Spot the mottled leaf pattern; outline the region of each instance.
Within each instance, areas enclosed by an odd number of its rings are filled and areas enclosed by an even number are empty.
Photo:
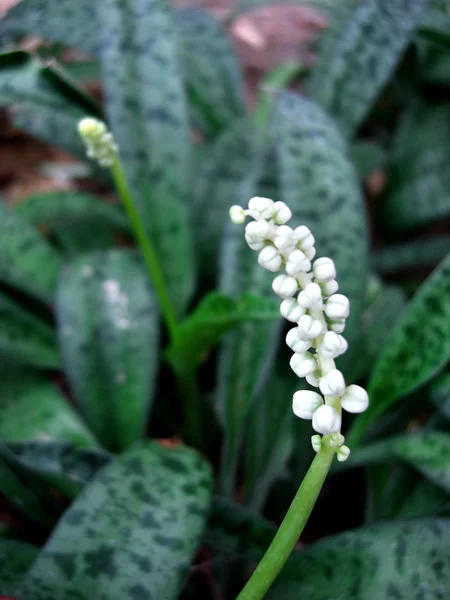
[[[30,322],[23,318],[18,319],[11,316],[0,311],[0,362],[3,364],[11,364],[23,366],[31,366],[42,369],[56,369],[60,368],[60,359],[54,334],[46,331],[41,327],[30,326]]]
[[[57,254],[46,241],[32,226],[12,211],[0,204],[0,280],[4,281],[44,300],[50,300],[53,294],[61,265],[61,261]]]
[[[17,597],[23,578],[37,556],[39,549],[25,542],[7,539],[0,539],[0,593],[6,596]]]
[[[349,468],[377,464],[398,459],[405,461],[435,484],[450,493],[450,434],[443,432],[436,431],[428,433],[420,433],[398,436],[372,443],[355,450],[342,468]]]
[[[404,244],[393,244],[384,247],[372,254],[370,258],[370,263],[374,270],[381,274],[389,274],[398,272],[407,269],[416,269],[419,267],[425,267],[434,266],[447,256],[450,252],[450,236],[440,236],[438,237],[432,237],[420,238]]]
[[[450,176],[446,167],[450,159],[450,143],[445,133],[450,127],[450,106],[446,103],[439,103],[432,106],[421,105],[413,108],[405,114],[397,135],[395,150],[383,212],[383,217],[389,227],[397,229],[408,229],[441,219],[450,215]]]
[[[108,112],[113,132],[120,149],[120,155],[133,196],[145,225],[151,235],[172,299],[179,313],[183,311],[192,292],[194,283],[192,243],[187,215],[186,199],[189,192],[190,150],[188,122],[176,44],[177,39],[168,0],[132,0],[125,3],[121,0],[104,0],[96,5],[100,40],[100,57],[102,62]]]
[[[307,99],[292,93],[285,92],[279,95],[273,120],[273,128],[280,175],[280,195],[293,212],[292,225],[308,225],[316,239],[317,257],[328,256],[335,261],[340,291],[350,298],[351,312],[345,335],[350,341],[355,334],[360,320],[366,280],[367,260],[367,236],[364,206],[355,171],[349,159],[346,145],[334,123],[319,106]]]
[[[416,0],[412,3],[408,0],[364,0],[360,2],[352,0],[343,4],[342,14],[338,16],[336,26],[329,29],[323,36],[322,47],[309,86],[309,94],[315,100],[336,119],[342,131],[349,137],[353,135],[368,113],[373,103],[388,80],[412,37],[417,26],[424,15],[428,6],[428,0]]]
[[[169,347],[166,353],[168,359],[176,370],[185,371],[193,370],[204,358],[207,353],[223,336],[230,328],[239,323],[247,321],[271,321],[279,319],[279,308],[276,301],[250,294],[244,294],[241,298],[237,299],[212,291],[209,295],[205,296],[197,308],[178,328],[175,340]]]
[[[358,416],[353,431],[354,441],[361,436],[369,424],[388,409],[400,397],[405,395],[426,382],[445,365],[450,356],[450,304],[448,300],[450,293],[450,255],[439,266],[427,280],[423,283],[399,320],[375,365],[369,382],[368,389],[371,402],[368,411]],[[421,352],[412,352],[411,349],[421,349]]]
[[[9,371],[2,374],[1,378],[3,383],[0,398],[0,437],[6,441],[19,441],[44,439],[51,440],[70,441],[79,446],[83,447],[95,445],[95,439],[66,399],[48,379],[38,374],[26,371]]]
[[[159,333],[158,312],[155,299],[149,285],[148,276],[138,256],[134,252],[114,250],[80,257],[65,268],[60,281],[57,296],[57,312],[60,344],[66,371],[78,402],[91,428],[106,447],[115,450],[126,447],[142,435],[150,406],[158,359]]]
[[[377,597],[384,600],[445,599],[450,585],[450,575],[447,566],[450,559],[450,519],[424,519],[380,524],[328,537],[300,551],[293,556],[267,595],[268,600],[297,600],[302,597],[311,600],[333,600],[337,599],[354,600],[373,597],[374,591]]]
[[[84,487],[96,474],[99,469],[106,465],[112,455],[103,450],[96,448],[81,448],[69,442],[46,440],[14,442],[8,444],[8,448],[17,458],[20,462],[42,478],[54,488],[71,498],[76,497]]]
[[[89,600],[102,595],[123,600],[151,599],[175,600],[199,541],[206,519],[211,496],[211,474],[207,465],[197,453],[184,447],[167,449],[151,441],[127,451],[103,469],[64,515],[30,571],[20,594],[21,600],[69,600],[76,589],[78,600]]]
[[[192,106],[201,118],[201,123],[207,132],[215,133],[226,128],[237,118],[242,116],[245,112],[245,103],[243,89],[243,80],[239,63],[225,32],[217,20],[207,12],[196,7],[182,8],[175,13],[177,29],[180,35],[181,50],[180,55],[188,92]]]

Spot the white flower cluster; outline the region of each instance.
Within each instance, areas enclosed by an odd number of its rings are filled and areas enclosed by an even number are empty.
[[[258,261],[261,266],[273,272],[286,271],[275,277],[272,285],[274,292],[283,299],[280,308],[281,315],[297,325],[286,335],[286,343],[294,352],[289,364],[298,377],[304,377],[311,386],[318,388],[321,392],[302,390],[296,392],[293,397],[293,412],[300,418],[312,420],[313,429],[326,437],[328,445],[336,447],[338,460],[345,461],[350,452],[340,431],[342,408],[352,413],[360,413],[366,409],[369,401],[367,392],[358,385],[346,385],[343,375],[335,366],[334,359],[347,351],[347,343],[342,335],[349,312],[349,301],[346,296],[336,293],[338,289],[335,265],[330,258],[324,257],[313,260],[316,253],[314,236],[305,225],[293,229],[286,224],[293,215],[285,203],[261,197],[255,197],[249,200],[248,210],[233,205],[230,210],[231,221],[238,224],[243,223],[248,216],[254,219],[245,226],[245,238],[250,248],[259,252]],[[312,440],[313,448],[317,453],[325,439],[318,435],[313,435]]]
[[[87,152],[87,156],[98,162],[101,167],[111,167],[117,155],[118,149],[113,137],[103,122],[94,118],[83,118],[78,125],[78,130],[81,137],[86,146]]]

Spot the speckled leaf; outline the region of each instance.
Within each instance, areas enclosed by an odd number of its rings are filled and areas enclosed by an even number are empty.
[[[52,332],[47,332],[41,328],[31,327],[27,320],[14,318],[7,314],[0,312],[0,361],[14,364],[31,366],[42,369],[58,369],[60,366],[60,360],[55,337]]]
[[[103,469],[64,515],[28,574],[20,594],[21,600],[69,600],[76,589],[78,600],[87,600],[104,595],[112,600],[128,600],[145,599],[172,600],[176,598],[202,534],[211,498],[211,474],[207,465],[197,453],[185,447],[165,448],[153,441],[127,451]]]
[[[374,270],[381,274],[389,274],[398,272],[409,269],[414,270],[420,267],[427,267],[434,266],[447,256],[450,252],[450,236],[420,238],[407,243],[391,245],[385,246],[371,255],[370,259],[370,263]]]
[[[0,280],[19,288],[44,300],[50,300],[54,291],[61,264],[60,259],[57,254],[46,241],[30,224],[12,211],[0,205]]]
[[[78,402],[91,428],[105,447],[115,450],[124,448],[142,435],[150,407],[158,362],[159,334],[159,322],[156,301],[149,284],[148,276],[138,256],[134,252],[114,250],[82,256],[66,267],[59,282],[56,305],[60,343],[65,369]]]
[[[348,156],[346,144],[333,122],[318,105],[293,93],[280,93],[273,120],[273,127],[280,174],[280,195],[293,212],[292,225],[297,226],[303,224],[308,226],[316,239],[317,256],[329,256],[335,261],[340,291],[350,297],[351,311],[345,334],[349,342],[355,334],[359,324],[364,296],[367,268],[367,236],[364,204],[356,174]]]
[[[52,487],[71,498],[75,498],[96,474],[98,470],[107,464],[112,456],[105,451],[97,448],[81,448],[69,442],[46,440],[14,442],[8,443],[8,448],[17,458],[20,462],[42,478]]]
[[[249,120],[239,120],[208,147],[207,155],[203,159],[196,179],[193,214],[195,220],[196,240],[196,248],[202,264],[202,271],[213,269],[216,263],[214,259],[218,256],[221,237],[224,231],[225,224],[229,219],[229,207],[234,204],[246,205],[252,194],[252,187],[248,179],[253,179],[261,166],[261,158],[258,149],[260,141],[259,135],[253,130],[253,126]]]
[[[207,133],[215,134],[229,127],[231,123],[245,113],[245,104],[242,75],[239,63],[229,40],[224,30],[218,21],[206,11],[196,7],[188,7],[175,12],[176,23],[181,40],[181,49],[180,56],[191,104],[201,119],[202,129]]]
[[[178,313],[182,313],[193,290],[194,283],[192,238],[188,218],[187,201],[190,185],[190,145],[187,113],[177,51],[177,37],[168,0],[105,0],[96,3],[100,41],[100,53],[103,69],[107,106],[113,132],[120,149],[120,155],[133,196],[145,225],[151,236],[162,267],[169,293]]]
[[[312,98],[321,104],[338,122],[342,131],[349,137],[353,135],[364,120],[377,97],[389,79],[428,7],[428,0],[416,0],[412,3],[408,0],[365,0],[358,2],[352,1],[344,5],[343,13],[335,27],[331,27],[323,36],[322,47],[309,86],[309,92]]]
[[[285,0],[239,0],[236,10],[238,12],[243,12],[262,7],[280,4],[286,4]],[[290,4],[295,4],[309,5],[331,13],[336,6],[336,0],[291,0]]]
[[[353,443],[363,434],[367,426],[394,404],[398,398],[407,394],[426,382],[443,367],[450,357],[450,304],[448,300],[450,293],[450,256],[448,256],[422,285],[407,306],[379,357],[372,372],[368,387],[371,402],[368,410],[359,416],[353,428]]]
[[[19,590],[23,579],[39,552],[39,548],[27,543],[20,541],[8,539],[0,539],[0,593],[5,596],[18,597]]]
[[[38,439],[50,439],[64,441],[70,441],[79,446],[83,447],[95,445],[95,439],[66,399],[48,379],[38,374],[26,371],[9,371],[2,374],[2,393],[0,397],[0,437],[6,441],[20,441]]]
[[[373,597],[375,590],[378,598],[397,600],[427,599],[432,600],[445,600],[450,584],[450,575],[447,565],[450,559],[450,519],[429,519],[383,523],[328,537],[298,552],[292,557],[267,595],[268,600],[298,600],[303,597],[312,600],[334,600],[340,598],[350,600]]]
[[[96,116],[100,114],[95,103],[68,80],[60,67],[44,66],[23,51],[0,54],[0,105],[12,105],[12,113],[14,122],[17,127],[50,143],[59,146],[74,156],[85,158],[85,150],[76,128],[76,123],[88,113]]]
[[[200,364],[211,348],[218,343],[228,330],[238,323],[249,321],[271,321],[279,319],[279,307],[276,301],[250,294],[244,294],[241,298],[236,299],[217,292],[211,292],[201,302],[191,315],[185,319],[178,328],[175,340],[169,347],[166,353],[168,359],[176,370],[185,371],[190,371]]]
[[[450,493],[450,434],[439,431],[434,431],[427,433],[416,433],[397,436],[372,443],[355,450],[351,456],[341,468],[350,468],[378,464],[399,459],[403,460],[435,484]]]
[[[71,191],[55,191],[34,194],[14,207],[14,212],[35,226],[45,225],[51,229],[68,227],[72,227],[74,223],[82,222],[83,224],[100,221],[105,222],[116,229],[124,231],[129,230],[129,225],[125,214],[119,206],[110,204],[88,193]]]
[[[450,374],[446,373],[441,376],[430,386],[429,395],[431,401],[440,412],[450,419]]]
[[[450,159],[450,143],[445,133],[450,127],[450,108],[447,102],[438,104],[414,107],[405,114],[397,135],[386,198],[383,208],[383,218],[390,227],[397,229],[408,229],[441,219],[450,215],[450,175],[446,167]]]
[[[273,483],[287,474],[287,463],[294,450],[294,426],[295,418],[291,410],[292,399],[293,393],[301,388],[302,383],[284,362],[272,376],[267,388],[258,399],[258,408],[250,413],[248,419],[247,433],[244,442],[244,474],[246,502],[254,512],[262,512]]]
[[[270,544],[276,532],[276,527],[270,522],[258,516],[245,507],[216,495],[214,499],[205,534],[204,542],[218,552],[242,557],[252,560],[260,560]]]

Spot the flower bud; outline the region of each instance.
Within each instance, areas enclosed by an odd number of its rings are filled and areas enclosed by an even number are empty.
[[[246,225],[245,230],[245,239],[251,249],[256,250],[262,249],[265,245],[265,241],[270,232],[270,225],[265,221],[252,221]]]
[[[298,288],[298,284],[295,278],[283,274],[279,274],[273,281],[272,284],[272,288],[274,292],[278,295],[283,298],[288,298],[293,296],[297,292]]]
[[[304,250],[303,251],[308,260],[310,260],[310,261],[315,257],[316,253],[316,248],[313,246],[311,246],[311,247]]]
[[[341,336],[332,331],[327,331],[324,336],[321,343],[320,347],[320,351],[323,356],[334,359],[344,353],[347,349],[348,344],[345,339]]]
[[[319,387],[320,379],[320,371],[316,371],[316,372],[310,374],[305,377],[306,381],[313,387]]]
[[[336,278],[336,271],[334,263],[329,257],[323,257],[318,259],[314,262],[313,269],[314,275],[317,280],[325,282]]]
[[[275,202],[273,207],[275,212],[273,218],[275,223],[280,225],[284,224],[290,220],[292,216],[292,212],[284,202],[278,201]]]
[[[333,294],[338,290],[339,286],[336,280],[332,279],[332,280],[325,282],[320,282],[321,290],[322,288],[323,296],[326,297],[330,296]]]
[[[86,147],[87,152],[87,156],[97,161],[98,164],[103,167],[111,167],[117,156],[118,148],[111,133],[107,129],[106,124],[96,118],[84,118],[78,124],[78,131]]]
[[[304,253],[300,250],[296,249],[291,252],[288,257],[286,265],[286,272],[291,275],[295,275],[302,272],[308,272],[311,267],[311,263],[306,257]]]
[[[295,327],[289,331],[286,336],[286,343],[294,352],[299,353],[306,352],[310,348],[311,344],[309,340],[302,339],[299,335],[298,327]]]
[[[229,215],[232,222],[236,224],[240,224],[244,223],[246,217],[245,212],[243,208],[237,205],[233,205],[230,209],[229,211]]]
[[[314,372],[317,368],[317,364],[316,360],[314,356],[308,352],[302,353],[296,353],[292,356],[290,361],[290,365],[293,371],[300,377],[304,377],[309,374]]]
[[[351,413],[359,413],[364,412],[367,408],[369,404],[369,397],[365,389],[357,385],[353,384],[346,388],[344,393],[341,399],[341,404],[342,408]]]
[[[326,396],[342,396],[345,390],[345,383],[344,378],[341,372],[337,369],[331,369],[325,376],[321,378],[319,387],[322,393]]]
[[[338,448],[337,453],[337,459],[339,462],[343,462],[347,460],[351,452],[349,447],[344,445],[343,445]]]
[[[337,411],[333,407],[326,405],[322,405],[313,413],[312,423],[313,429],[319,433],[324,434],[331,434],[339,431],[341,426],[341,418]]]
[[[332,319],[344,319],[348,317],[350,312],[349,307],[349,301],[347,297],[341,294],[334,294],[329,297],[325,305],[325,312],[328,317]]]
[[[281,315],[289,321],[294,322],[298,322],[299,318],[305,313],[305,309],[299,306],[297,299],[291,298],[283,300],[280,306],[280,311]]]
[[[299,335],[304,338],[309,339],[313,339],[317,337],[322,334],[323,330],[323,323],[319,320],[315,319],[309,315],[305,315],[301,316],[298,322]]]
[[[313,246],[315,242],[315,240],[311,232],[308,227],[304,226],[300,226],[294,229],[293,235],[297,245],[300,249],[304,251],[309,248]]]
[[[333,319],[329,320],[328,325],[331,331],[332,331],[339,334],[342,333],[345,329],[345,323],[346,325],[345,319]]]
[[[299,305],[305,308],[311,308],[315,306],[320,307],[322,306],[322,293],[320,288],[318,284],[314,283],[310,283],[299,293],[298,297],[298,301]]]
[[[343,435],[339,432],[337,432],[333,434],[332,433],[329,443],[330,446],[335,447],[340,447],[344,443],[345,439]]]
[[[320,451],[322,444],[322,439],[320,435],[313,435],[311,438],[311,442],[313,450],[317,453]]]
[[[274,211],[274,203],[271,199],[263,197],[254,197],[249,200],[249,205],[248,203],[249,210],[253,211],[261,215],[265,219],[269,219],[273,217]]]
[[[296,392],[293,396],[292,408],[295,415],[300,418],[308,420],[312,419],[314,411],[324,403],[323,398],[317,393],[313,391],[301,390]]]
[[[261,251],[258,256],[258,263],[264,268],[270,271],[275,272],[281,269],[282,264],[282,260],[275,247],[271,246],[265,246]]]
[[[293,246],[292,233],[292,228],[286,225],[282,225],[277,227],[275,231],[274,238],[274,245],[280,250],[285,250]]]

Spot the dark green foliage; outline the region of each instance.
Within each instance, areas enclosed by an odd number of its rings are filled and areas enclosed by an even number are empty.
[[[372,255],[370,262],[372,267],[380,274],[389,274],[398,272],[407,269],[415,269],[419,267],[427,267],[434,266],[442,260],[450,253],[450,236],[420,238],[409,243],[390,245],[383,248]]]
[[[22,579],[30,567],[37,555],[39,549],[29,544],[19,541],[4,539],[0,539],[0,589],[3,596],[17,597],[21,585]]]
[[[138,255],[130,251],[116,250],[104,253],[96,253],[81,257],[65,268],[59,284],[56,304],[60,345],[66,371],[78,402],[89,424],[99,439],[107,448],[116,450],[126,447],[142,436],[151,402],[159,349],[159,334],[158,311],[148,279]]]
[[[317,64],[313,72],[309,87],[309,93],[329,114],[335,118],[344,134],[349,137],[353,136],[367,115],[378,95],[387,82],[428,7],[428,0],[416,0],[412,3],[408,0],[366,0],[360,1],[351,0],[342,3],[334,25],[324,34]]]
[[[126,452],[103,469],[64,515],[27,576],[20,594],[21,600],[60,600],[72,598],[75,589],[79,600],[106,594],[109,598],[133,599],[140,598],[170,600],[176,597],[197,546],[206,520],[211,492],[211,476],[208,466],[198,454],[184,447],[167,449],[151,441]]]
[[[348,600],[373,597],[374,591],[380,599],[410,600],[414,598],[444,599],[450,586],[450,574],[446,567],[450,559],[450,519],[425,519],[414,521],[403,521],[381,524],[348,532],[327,538],[294,555],[266,597],[271,600],[297,600],[302,597],[311,600],[329,600],[337,598]]]

